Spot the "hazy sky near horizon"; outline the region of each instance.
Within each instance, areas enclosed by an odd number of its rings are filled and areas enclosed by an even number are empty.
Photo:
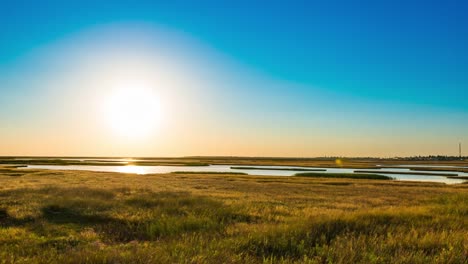
[[[397,156],[439,154],[456,156],[459,142],[468,145],[468,2],[464,1],[233,1],[86,1],[41,1],[5,0],[0,5],[0,155],[121,156],[243,155],[248,156]],[[141,127],[140,131],[128,131],[128,126]],[[152,126],[141,125],[142,120]]]

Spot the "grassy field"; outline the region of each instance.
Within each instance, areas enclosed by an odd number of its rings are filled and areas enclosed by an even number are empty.
[[[466,263],[468,259],[468,184],[452,185],[357,179],[340,179],[297,177],[258,177],[242,175],[194,174],[175,174],[141,175],[80,171],[32,171],[13,168],[0,168],[0,263]]]

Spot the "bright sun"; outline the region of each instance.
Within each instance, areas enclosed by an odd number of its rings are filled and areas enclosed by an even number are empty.
[[[126,138],[139,139],[148,137],[153,132],[155,128],[160,122],[160,112],[158,99],[151,90],[144,87],[128,85],[128,87],[114,91],[106,100],[104,107],[106,119],[112,130],[117,134]]]

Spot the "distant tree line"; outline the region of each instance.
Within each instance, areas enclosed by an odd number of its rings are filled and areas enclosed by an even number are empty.
[[[403,157],[399,157],[393,158],[399,160],[419,161],[451,161],[460,160],[460,156],[455,156],[435,155],[430,155],[428,156],[421,156]],[[464,160],[468,159],[468,156],[462,156],[461,159]]]
[[[341,157],[337,156],[327,157],[305,158],[302,159],[311,160],[334,160],[338,159],[355,160],[390,160],[413,161],[457,161],[461,159],[462,160],[468,160],[468,156],[462,156],[460,159],[460,156],[435,155],[424,156],[418,155],[420,156],[398,157],[345,157]]]

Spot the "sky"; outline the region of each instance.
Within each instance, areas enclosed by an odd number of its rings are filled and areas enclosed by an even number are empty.
[[[387,157],[421,155],[458,155],[458,142],[468,146],[468,1],[443,1],[296,1],[121,1],[117,0],[87,1],[43,1],[3,0],[0,7],[0,155],[77,156],[189,156],[194,155],[311,157],[320,156],[374,156]]]

